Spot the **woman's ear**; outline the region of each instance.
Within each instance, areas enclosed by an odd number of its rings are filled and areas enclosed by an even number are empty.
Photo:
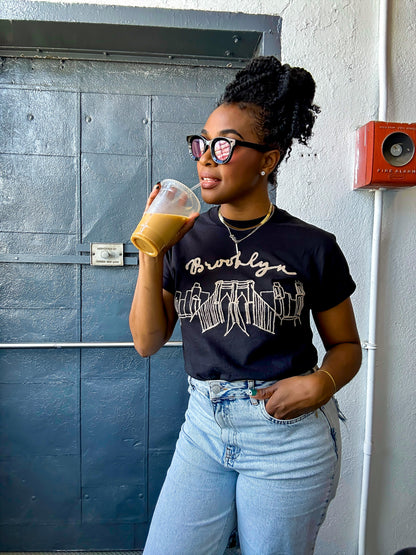
[[[265,173],[267,175],[268,175],[274,171],[280,160],[280,151],[276,149],[266,152],[264,155],[262,169]]]

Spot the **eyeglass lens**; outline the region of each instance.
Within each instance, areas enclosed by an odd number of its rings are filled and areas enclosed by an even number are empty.
[[[216,141],[214,145],[214,152],[217,159],[218,160],[223,162],[227,160],[229,158],[231,151],[231,145],[227,140],[221,139],[217,141]]]
[[[200,138],[193,138],[191,144],[191,148],[193,156],[197,159],[200,159],[205,151],[205,145],[204,141]]]
[[[215,160],[222,162],[226,161],[229,157],[231,152],[231,144],[226,139],[221,139],[215,140],[211,143]],[[197,159],[201,158],[206,150],[206,142],[201,138],[197,137],[192,140],[191,148],[193,156]]]

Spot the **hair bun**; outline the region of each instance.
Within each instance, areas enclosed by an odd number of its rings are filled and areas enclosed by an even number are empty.
[[[280,67],[282,68],[281,73],[285,78],[284,84],[286,85],[286,88],[282,87],[282,96],[287,95],[312,103],[315,93],[315,82],[309,72],[302,68],[298,67],[292,67],[287,64]]]
[[[241,95],[241,100],[243,100],[244,92],[254,87],[260,96],[259,103],[266,102],[267,105],[274,97],[274,102],[287,101],[299,99],[312,103],[315,92],[315,83],[310,73],[302,68],[298,67],[293,67],[287,64],[282,64],[275,56],[253,58],[244,69],[240,70],[236,75],[234,81],[226,87],[224,97],[227,95],[227,90],[233,88],[234,92]]]

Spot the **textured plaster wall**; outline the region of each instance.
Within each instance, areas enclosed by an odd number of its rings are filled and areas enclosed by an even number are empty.
[[[378,30],[378,2],[374,1],[326,2],[291,2],[283,13],[282,59],[310,68],[317,81],[317,101],[322,107],[309,157],[294,155],[281,174],[278,201],[296,213],[335,232],[346,254],[358,286],[353,299],[362,340],[367,338],[369,282],[373,202],[373,193],[352,191],[354,148],[354,128],[378,116],[377,34]],[[415,326],[414,267],[416,258],[415,239],[416,190],[384,192],[383,225],[380,276],[375,393],[373,450],[366,553],[387,555],[409,545],[416,546],[416,476],[415,469],[416,445],[414,395]],[[365,352],[362,370],[355,380],[339,394],[339,400],[349,420],[343,435],[344,443],[343,472],[338,495],[332,506],[318,542],[317,554],[355,553],[359,514],[360,488],[365,411],[366,357]],[[392,121],[416,122],[415,45],[416,4],[411,1],[390,1],[389,18],[389,93],[388,119]]]
[[[211,0],[208,4],[199,0],[107,0],[100,2],[93,3],[131,6],[228,11],[282,16],[282,60],[309,69],[317,82],[316,102],[322,107],[310,149],[294,148],[290,160],[280,171],[277,199],[279,205],[297,215],[335,233],[348,259],[358,286],[353,299],[362,340],[367,339],[369,285],[373,200],[372,192],[353,191],[354,129],[378,115],[377,39],[378,35],[378,2],[374,0],[230,0]],[[384,192],[383,226],[380,276],[374,420],[374,436],[367,541],[367,554],[372,555],[391,555],[401,548],[416,544],[416,435],[415,384],[416,316],[414,269],[416,259],[415,238],[416,189]],[[344,449],[342,474],[338,495],[331,507],[317,544],[317,555],[352,554],[357,552],[363,438],[364,433],[367,356],[364,352],[363,366],[359,375],[337,396],[348,421],[343,428]],[[388,120],[393,121],[416,122],[416,2],[412,0],[391,0],[389,12],[389,91]]]

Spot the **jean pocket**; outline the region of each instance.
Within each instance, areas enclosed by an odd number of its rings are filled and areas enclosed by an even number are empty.
[[[261,416],[271,423],[282,425],[292,425],[302,421],[314,414],[314,411],[310,411],[300,415],[300,416],[290,419],[278,419],[271,415],[267,412],[266,407],[265,401],[259,401],[259,408]]]
[[[339,406],[338,400],[334,397],[333,396],[333,400],[335,404],[337,411],[338,417],[341,422],[347,422],[347,418],[346,417],[341,410]]]
[[[340,414],[338,403],[336,399],[332,398],[327,404],[323,406],[319,409],[324,416],[328,426],[333,443],[334,448],[337,458],[339,458],[341,449],[341,439],[339,425],[340,418]]]
[[[196,389],[194,383],[193,385],[191,376],[188,376],[188,393],[190,394]]]

